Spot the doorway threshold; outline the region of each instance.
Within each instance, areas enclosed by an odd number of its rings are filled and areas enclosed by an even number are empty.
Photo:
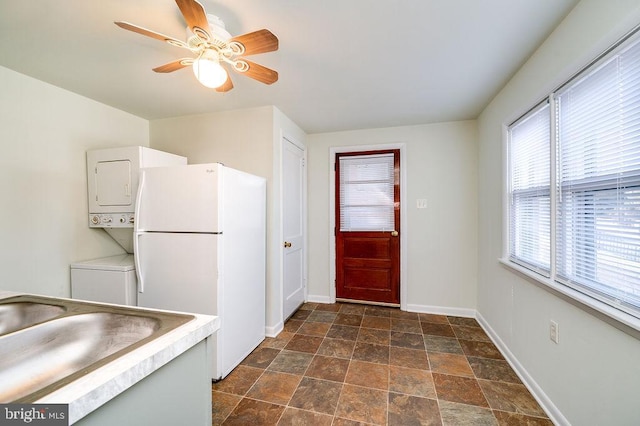
[[[340,298],[336,298],[336,302],[348,303],[361,304],[379,306],[392,307],[396,308],[400,308],[400,304],[391,303],[379,302],[362,300],[350,299]]]

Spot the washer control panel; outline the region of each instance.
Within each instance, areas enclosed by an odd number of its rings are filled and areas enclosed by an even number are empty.
[[[93,228],[103,228],[107,227],[112,228],[132,228],[134,223],[134,213],[105,213],[97,214],[93,213],[89,215],[89,226]]]

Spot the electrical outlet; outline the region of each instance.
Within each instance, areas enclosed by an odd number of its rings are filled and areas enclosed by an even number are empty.
[[[427,199],[417,199],[417,203],[416,201],[417,207],[419,209],[426,209],[427,207]]]
[[[558,344],[559,342],[559,326],[557,322],[551,319],[550,324],[550,338],[554,343]]]

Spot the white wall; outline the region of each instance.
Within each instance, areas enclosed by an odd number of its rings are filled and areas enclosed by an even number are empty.
[[[221,162],[228,166],[267,178],[267,316],[266,320],[268,328],[276,328],[282,323],[281,282],[280,212],[279,189],[279,145],[281,132],[289,133],[304,139],[304,133],[274,106],[263,107],[157,120],[150,121],[150,146],[155,149],[167,151],[188,157],[190,164],[213,162]]]
[[[407,178],[407,227],[401,231],[407,239],[406,262],[407,304],[424,311],[444,310],[453,311],[460,309],[474,310],[476,306],[477,238],[477,164],[476,121],[466,121],[414,126],[361,130],[311,135],[307,136],[309,165],[308,175],[309,243],[309,296],[321,300],[328,299],[333,280],[330,274],[330,220],[329,199],[330,147],[405,143],[407,163],[400,166],[406,168]],[[416,199],[428,199],[428,209],[416,209]]]
[[[575,425],[640,425],[640,412],[637,406],[637,397],[640,393],[640,342],[636,339],[500,265],[498,259],[502,253],[503,230],[502,127],[524,112],[634,26],[640,23],[640,3],[636,0],[583,0],[578,5],[489,105],[478,119],[479,143],[479,263],[478,308],[479,314],[528,379],[559,424],[569,422]],[[560,327],[560,343],[556,345],[548,338],[550,318],[556,320]]]
[[[7,69],[0,66],[0,139],[2,146],[0,161],[0,190],[2,206],[0,215],[0,289],[29,292],[62,297],[70,297],[70,263],[125,252],[102,230],[88,228],[88,217],[85,151],[89,149],[148,144],[148,122],[142,119]]]

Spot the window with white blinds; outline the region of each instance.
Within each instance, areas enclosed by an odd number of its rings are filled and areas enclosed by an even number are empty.
[[[635,35],[618,44],[587,68],[549,96],[551,107],[546,101],[508,127],[509,241],[508,252],[510,260],[542,274],[550,279],[640,318],[640,37]]]
[[[640,43],[635,43],[616,53],[556,93],[556,113],[558,121],[558,151],[557,256],[556,260],[557,278],[563,282],[584,287],[612,299],[617,303],[625,303],[640,309]]]
[[[339,157],[340,231],[390,231],[395,229],[394,212],[394,153],[381,154],[346,156]]]
[[[510,226],[510,259],[516,262],[549,276],[550,264],[550,229],[551,225],[550,184],[550,121],[549,106],[547,101],[512,125],[509,130],[510,143],[509,152],[510,199],[509,204]]]

